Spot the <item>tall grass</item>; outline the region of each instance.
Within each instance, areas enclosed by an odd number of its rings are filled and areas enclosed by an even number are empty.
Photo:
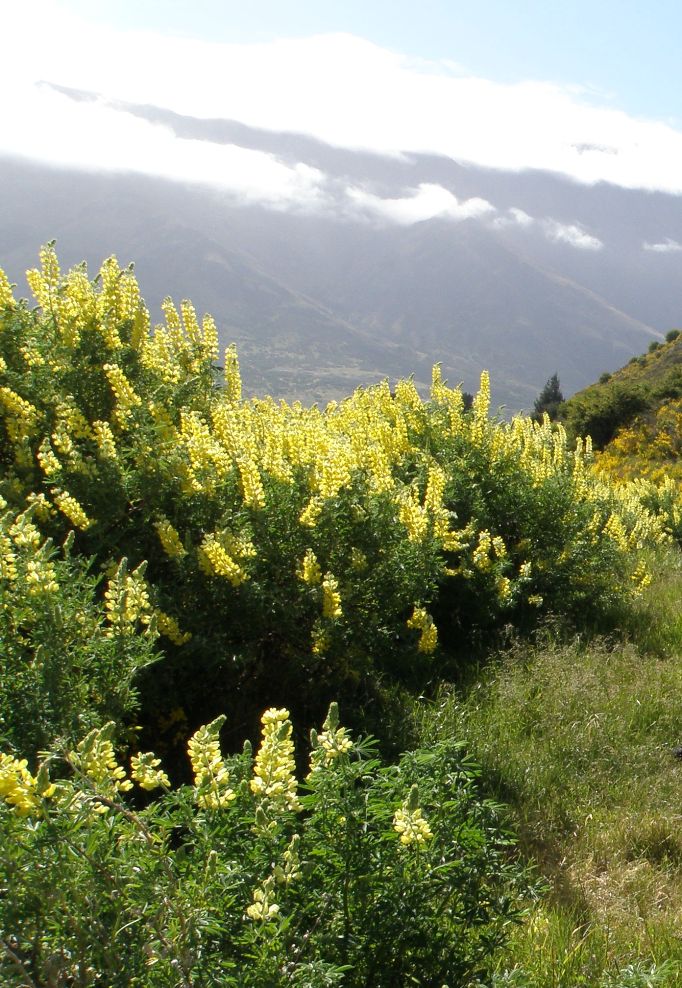
[[[621,640],[562,643],[550,630],[534,646],[516,644],[457,689],[443,690],[433,703],[417,708],[418,733],[425,744],[444,734],[463,738],[480,764],[485,785],[510,808],[511,824],[519,834],[521,852],[547,880],[549,893],[517,931],[500,968],[500,982],[542,988],[574,988],[581,985],[682,985],[682,761],[674,750],[682,744],[682,626],[682,556],[676,551],[657,555],[654,581]]]

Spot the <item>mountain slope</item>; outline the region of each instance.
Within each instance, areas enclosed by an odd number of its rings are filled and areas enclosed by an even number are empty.
[[[570,393],[640,352],[671,325],[678,302],[675,284],[681,253],[642,250],[643,239],[682,238],[682,204],[676,198],[597,186],[589,188],[543,173],[513,174],[471,167],[432,156],[387,157],[329,147],[308,137],[258,131],[235,122],[194,120],[151,107],[123,107],[119,110],[159,123],[186,138],[262,150],[279,160],[319,168],[325,175],[327,201],[323,209],[266,208],[219,189],[123,173],[91,173],[53,169],[6,158],[0,159],[0,265],[20,284],[26,267],[34,265],[39,244],[56,236],[61,257],[71,264],[86,258],[92,268],[114,251],[122,262],[135,260],[143,291],[154,310],[171,284],[176,298],[187,297],[217,318],[223,344],[238,343],[247,389],[316,401],[341,396],[357,384],[413,373],[420,388],[428,385],[432,363],[442,361],[445,376],[474,391],[482,368],[491,370],[495,399],[512,409],[529,408],[548,376],[559,370],[564,393]],[[422,183],[434,183],[461,204],[476,196],[489,202],[488,213],[397,223],[375,213],[349,210],[349,190],[360,190],[371,204],[409,203]]]

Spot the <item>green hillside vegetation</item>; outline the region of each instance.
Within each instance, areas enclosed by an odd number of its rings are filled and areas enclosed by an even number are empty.
[[[637,416],[652,413],[664,401],[682,397],[682,338],[677,330],[671,330],[663,344],[652,343],[649,352],[633,359],[624,367],[612,374],[603,374],[599,381],[572,396],[558,410],[558,415],[572,436],[591,436],[595,448],[602,449],[616,434],[618,430],[630,424]]]
[[[323,409],[242,396],[237,353],[218,354],[216,325],[186,302],[164,301],[165,324],[152,328],[134,274],[109,258],[93,282],[83,266],[62,274],[52,245],[27,277],[38,306],[19,300],[0,271],[0,975],[8,986],[380,986],[567,988],[682,984],[679,810],[679,721],[682,569],[676,541],[680,502],[674,483],[609,478],[594,467],[589,443],[569,441],[563,426],[520,416],[507,423],[491,414],[488,374],[471,404],[434,369],[430,397],[423,401],[411,380],[365,388]]]

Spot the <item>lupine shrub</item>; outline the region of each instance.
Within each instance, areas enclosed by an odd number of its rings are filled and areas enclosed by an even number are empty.
[[[55,509],[40,494],[27,509],[17,514],[0,498],[0,745],[31,757],[58,739],[74,741],[92,728],[114,718],[120,729],[136,707],[135,675],[156,659],[154,622],[143,589],[141,572],[128,574],[123,561],[104,582],[104,598],[99,591],[100,580],[91,573],[84,561],[71,555],[72,532],[58,550],[39,532],[38,519]]]
[[[152,741],[188,730],[226,709],[234,732],[255,733],[258,709],[286,703],[308,724],[322,716],[330,699],[347,697],[355,715],[386,686],[418,688],[443,670],[448,656],[470,652],[472,642],[509,624],[529,626],[553,611],[576,622],[601,620],[637,595],[648,576],[639,550],[667,538],[661,520],[644,508],[634,487],[614,487],[593,473],[588,445],[569,451],[563,429],[519,416],[507,424],[491,417],[488,376],[468,411],[461,391],[445,386],[436,367],[430,399],[423,401],[410,380],[366,388],[322,410],[266,399],[243,399],[236,352],[230,347],[219,372],[216,326],[208,315],[200,323],[190,302],[163,302],[165,323],[153,329],[132,271],[108,259],[93,283],[82,265],[62,276],[53,246],[41,251],[41,268],[26,275],[39,307],[16,300],[6,277],[0,274],[0,491],[13,512],[23,512],[38,498],[44,509],[33,522],[58,545],[74,530],[74,556],[91,561],[93,573],[110,575],[124,557],[158,629],[164,659],[140,682],[144,725]]]
[[[287,710],[271,708],[262,716],[262,740],[255,757],[248,742],[241,755],[223,758],[219,738],[223,717],[197,730],[188,745],[194,784],[172,789],[158,758],[150,751],[132,756],[129,770],[116,760],[109,726],[94,730],[73,749],[50,755],[34,777],[22,761],[0,754],[0,825],[4,850],[0,858],[0,969],[3,985],[154,986],[307,986],[345,985],[351,988],[462,985],[489,972],[496,950],[505,943],[530,889],[527,877],[515,861],[512,842],[501,826],[498,807],[476,794],[476,773],[458,745],[448,740],[404,755],[395,766],[381,765],[373,740],[353,740],[332,704],[321,732],[312,732],[308,773],[300,785],[295,775],[291,724]]]

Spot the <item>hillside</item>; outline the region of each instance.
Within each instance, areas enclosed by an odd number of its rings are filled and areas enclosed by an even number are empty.
[[[637,418],[652,419],[664,403],[682,396],[682,338],[674,330],[669,332],[665,344],[652,344],[648,352],[632,359],[624,366],[612,374],[604,373],[597,382],[578,392],[565,402],[558,415],[566,424],[573,435],[590,435],[596,448],[601,449],[612,440],[619,430],[632,425]]]

